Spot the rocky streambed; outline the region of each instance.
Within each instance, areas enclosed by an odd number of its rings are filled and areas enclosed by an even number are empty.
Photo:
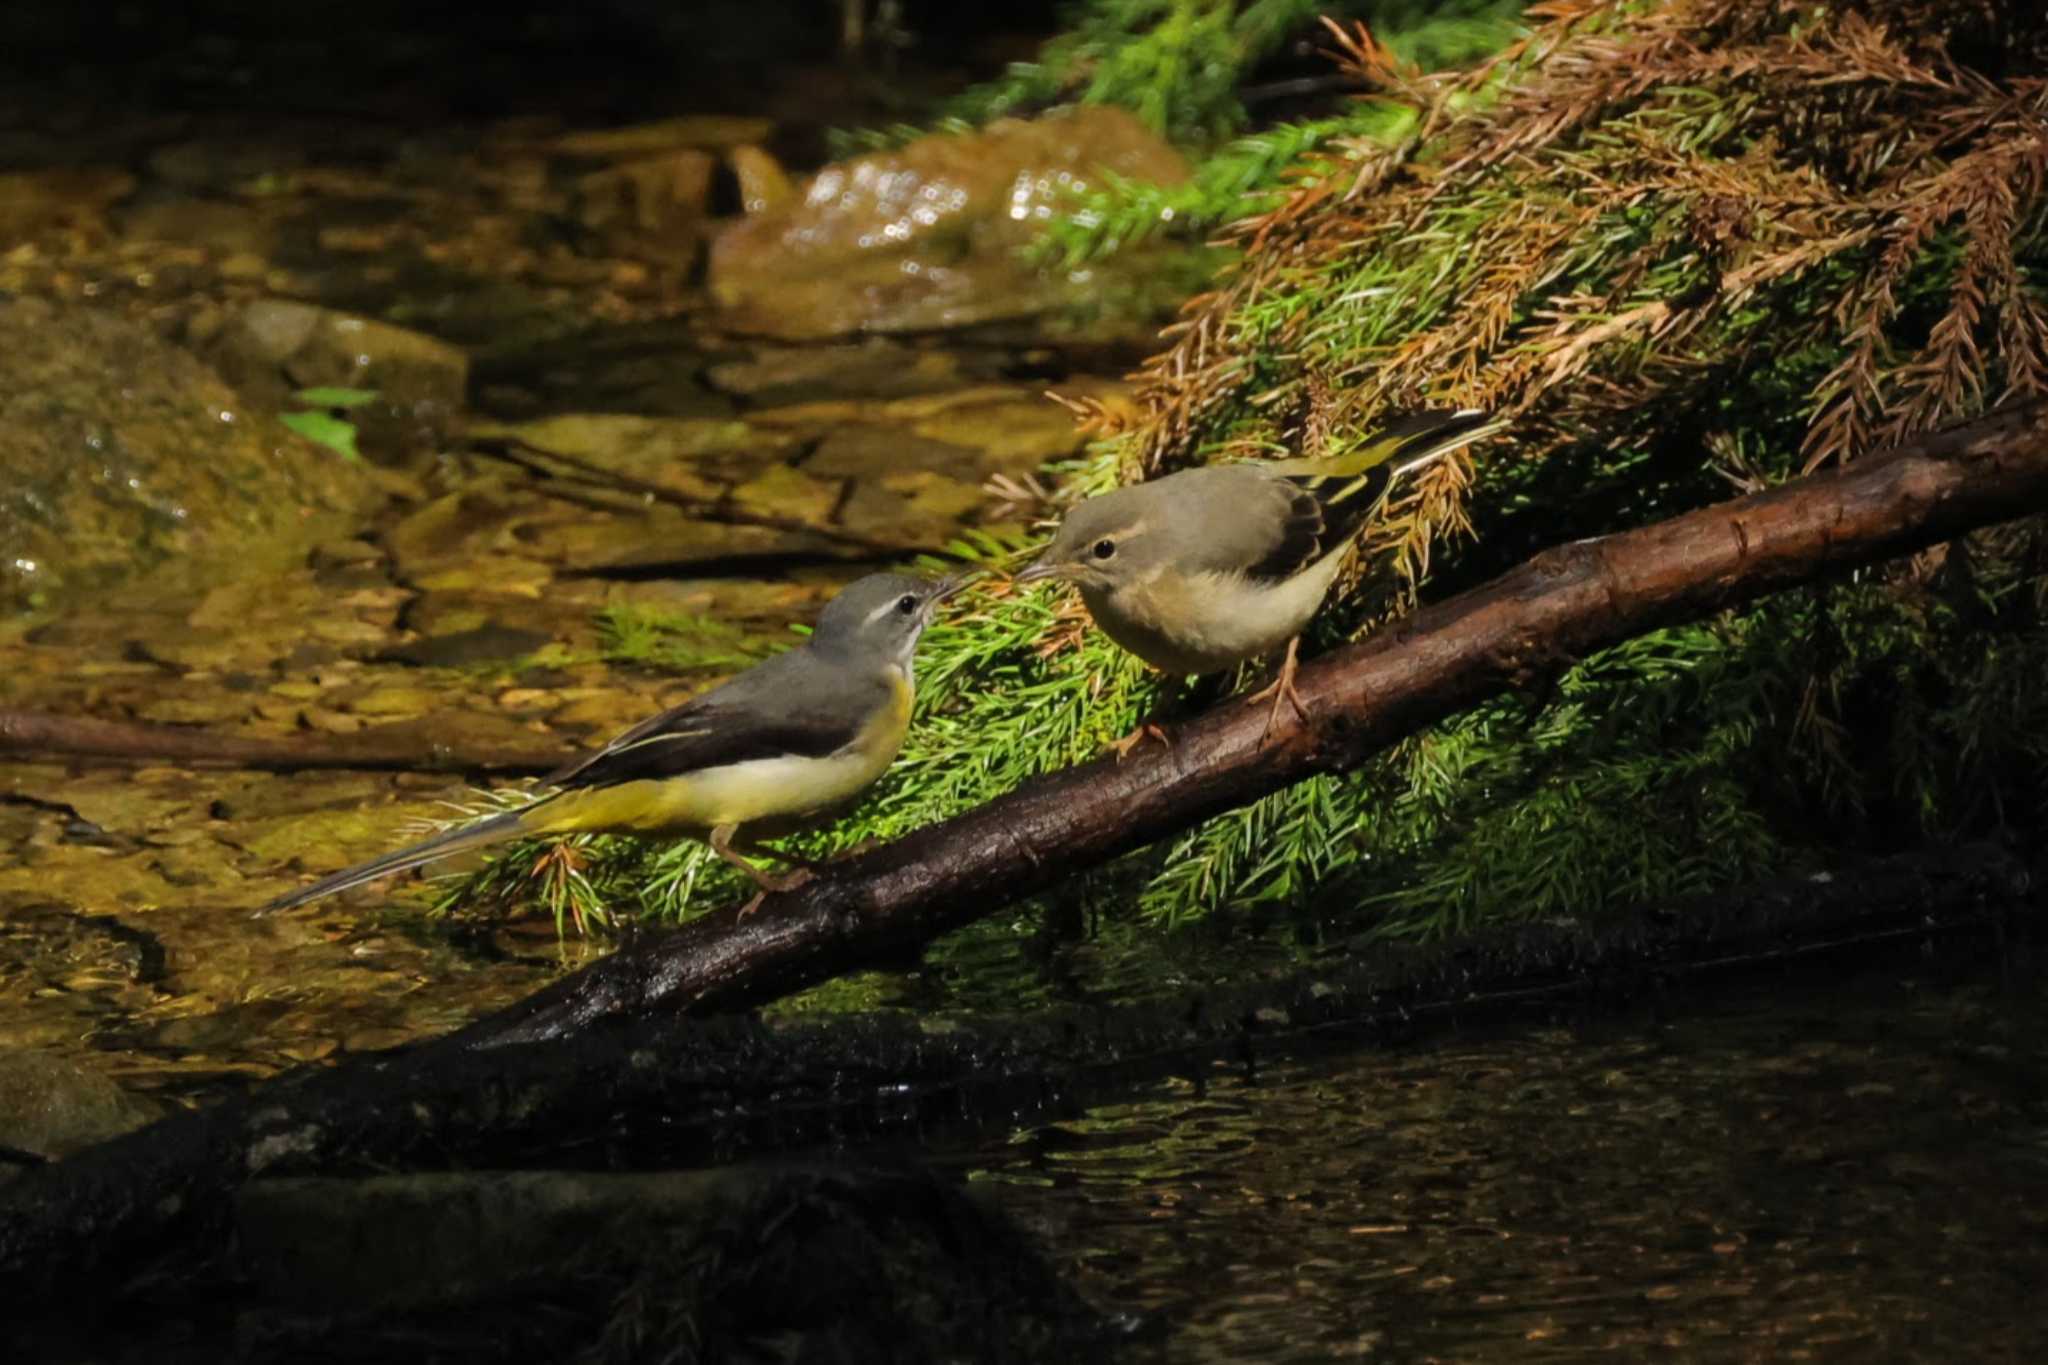
[[[590,949],[544,920],[460,933],[423,920],[420,899],[385,887],[295,916],[253,922],[248,910],[300,880],[382,850],[491,781],[463,770],[465,755],[587,746],[718,678],[719,662],[678,673],[606,660],[604,613],[656,609],[731,626],[734,655],[771,645],[850,575],[941,547],[964,528],[1015,526],[1021,511],[990,480],[1020,480],[1082,447],[1061,397],[1115,401],[1144,322],[1082,330],[1061,303],[1101,287],[1035,270],[1014,251],[1040,209],[1101,168],[1179,175],[1176,155],[1113,113],[1004,128],[979,145],[917,144],[804,181],[777,165],[762,118],[702,117],[589,129],[518,120],[386,142],[328,124],[230,136],[198,117],[103,130],[81,170],[75,141],[25,139],[51,165],[12,173],[0,228],[0,469],[1,708],[294,742],[360,735],[418,750],[421,771],[281,771],[177,761],[87,762],[11,753],[0,778],[0,1047],[74,1060],[133,1089],[191,1095],[302,1063],[437,1034],[526,990]]]

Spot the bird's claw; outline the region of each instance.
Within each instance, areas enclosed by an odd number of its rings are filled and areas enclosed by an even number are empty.
[[[1155,738],[1163,745],[1171,748],[1171,741],[1163,728],[1154,722],[1146,721],[1130,734],[1109,743],[1107,747],[1116,754],[1119,763],[1148,738]]]
[[[758,889],[752,898],[741,907],[736,918],[745,919],[757,910],[768,894],[773,893],[779,894],[797,889],[814,879],[817,874],[807,867],[800,867],[790,872],[779,876],[764,873],[756,878]]]
[[[1282,703],[1291,705],[1299,722],[1308,721],[1308,712],[1294,683],[1297,666],[1298,639],[1290,642],[1279,673],[1272,683],[1247,697],[1247,703],[1255,705],[1270,699],[1273,704],[1260,740],[1262,744],[1270,737],[1279,719]]]

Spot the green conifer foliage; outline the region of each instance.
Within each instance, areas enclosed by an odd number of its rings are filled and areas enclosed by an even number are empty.
[[[1309,650],[1372,630],[1411,605],[1481,581],[1544,546],[1634,526],[1841,461],[2048,385],[2048,17],[2021,0],[1554,0],[1533,10],[1527,35],[1475,69],[1429,75],[1357,27],[1333,29],[1345,69],[1376,98],[1337,129],[1269,131],[1258,166],[1228,191],[1258,208],[1227,229],[1236,264],[1185,315],[1143,377],[1137,406],[1083,413],[1096,444],[1061,488],[1067,498],[1192,462],[1342,451],[1391,411],[1417,403],[1476,404],[1514,415],[1510,433],[1435,466],[1398,493]],[[1708,890],[1840,852],[2040,828],[2048,796],[2048,532],[2030,520],[1978,534],[1900,564],[1645,637],[1578,662],[1529,695],[1486,704],[1410,740],[1354,775],[1317,779],[1224,816],[1102,874],[1160,924],[1309,901],[1336,922],[1418,937],[1505,919],[1596,915],[1669,893]],[[1075,602],[995,588],[930,638],[912,744],[873,802],[816,846],[841,847],[937,819],[1097,751],[1152,706],[1159,684],[1090,629]],[[691,844],[657,851],[615,840],[592,849],[580,876],[591,895],[678,914],[720,869]],[[1049,250],[1103,251],[1153,228],[1102,230],[1119,205],[1104,201]],[[963,557],[1002,563],[1026,547],[987,539],[957,547]]]

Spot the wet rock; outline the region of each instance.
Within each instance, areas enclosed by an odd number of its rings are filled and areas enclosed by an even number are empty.
[[[953,351],[917,350],[886,338],[873,337],[856,344],[792,347],[760,346],[744,357],[712,365],[705,376],[714,387],[763,405],[835,398],[860,399],[886,398],[943,391],[960,388],[967,376],[967,360]]]
[[[179,725],[226,726],[241,722],[249,713],[252,705],[243,699],[222,695],[209,689],[205,694],[191,696],[166,696],[155,699],[137,708],[134,713],[137,719],[156,724]]]
[[[406,328],[288,300],[266,299],[252,303],[224,326],[207,350],[218,368],[252,398],[279,412],[302,407],[292,396],[304,388],[333,387],[375,391],[376,402],[347,409],[346,419],[356,427],[358,449],[372,458],[394,459],[439,447],[459,422],[468,383],[468,357],[461,349]]]
[[[378,547],[364,540],[351,538],[323,543],[314,547],[309,556],[309,562],[315,569],[337,569],[363,566],[381,562],[384,556]]]
[[[349,710],[359,716],[375,718],[416,717],[435,709],[449,698],[439,689],[399,685],[389,685],[374,688],[348,700]]]
[[[805,531],[697,520],[672,507],[656,504],[633,518],[612,524],[566,519],[531,528],[530,547],[572,573],[637,575],[642,573],[779,572],[793,563],[864,558],[872,552]],[[906,550],[918,543],[904,540]]]
[[[157,196],[138,203],[120,215],[119,226],[124,237],[133,242],[181,244],[204,248],[218,259],[235,262],[235,270],[222,272],[246,278],[260,277],[275,246],[275,230],[255,207],[239,201],[178,196]]]
[[[548,715],[548,725],[557,729],[580,732],[587,743],[601,743],[646,718],[653,709],[641,697],[604,690],[590,690],[587,695],[572,698]]]
[[[532,344],[508,344],[501,332],[489,349],[479,353],[473,371],[479,407],[501,418],[528,418],[551,413],[611,412],[687,418],[727,418],[737,411],[731,399],[705,384],[699,374],[706,360],[696,326],[686,321],[667,320],[579,331],[578,335],[545,339]]]
[[[753,477],[730,489],[730,499],[737,507],[766,516],[792,517],[814,525],[831,525],[846,492],[843,480],[801,471],[779,464],[771,464]]]
[[[881,539],[898,539],[907,544],[940,544],[956,527],[975,520],[974,514],[988,502],[988,496],[976,486],[930,472],[912,471],[854,483],[841,513],[846,529]]]
[[[529,486],[477,484],[427,503],[384,535],[400,578],[416,587],[473,593],[511,593],[513,582],[498,575],[498,566],[516,572],[518,558],[574,573],[721,561],[732,558],[847,552],[805,532],[701,522],[670,503],[637,492],[613,499],[611,516],[593,516],[588,501],[550,496]],[[490,608],[479,608],[479,618],[460,623],[413,608],[412,621],[419,630],[465,630],[482,623]],[[548,598],[562,596],[559,582]]]
[[[511,440],[528,449],[661,487],[690,498],[716,497],[731,480],[749,477],[766,466],[783,462],[799,448],[801,438],[783,430],[760,430],[739,419],[650,417],[616,413],[570,413],[521,423],[478,423],[468,434],[476,441]]]
[[[1053,460],[1070,458],[1084,449],[1085,439],[1077,433],[1072,413],[1037,389],[986,388],[905,400],[889,405],[885,415],[926,439],[976,448],[986,472],[1021,472]],[[1062,394],[1084,393],[1100,398],[1114,386],[1093,383],[1061,386]]]
[[[1177,184],[1189,174],[1180,155],[1122,110],[1094,105],[1029,121],[1003,120],[974,135],[929,135],[899,149],[828,166],[807,184],[800,199],[744,219],[723,232],[712,245],[709,286],[732,329],[789,339],[816,339],[857,333],[932,330],[1035,315],[1102,286],[1025,267],[1017,254],[1068,195],[1101,183],[1104,175]]]
[[[438,1321],[459,1332],[495,1331],[521,1347],[517,1358],[586,1358],[599,1340],[635,1343],[630,1358],[833,1360],[1085,1360],[1109,1340],[1104,1322],[1057,1278],[1024,1236],[990,1207],[922,1172],[815,1166],[753,1166],[655,1174],[552,1172],[441,1173],[362,1179],[282,1179],[253,1181],[239,1198],[236,1219],[241,1262],[270,1302],[306,1311],[357,1314],[344,1336],[359,1348],[385,1333],[396,1348],[434,1339],[436,1354],[450,1355],[447,1331],[421,1335],[422,1323]],[[496,1304],[489,1314],[435,1318],[434,1313],[484,1301]],[[477,1340],[451,1353],[465,1359],[501,1357]],[[249,1324],[278,1331],[283,1319]]]
[[[0,252],[45,228],[62,223],[90,223],[98,221],[109,207],[129,195],[135,187],[134,176],[112,168],[82,168],[0,174]]]
[[[796,200],[795,186],[780,163],[762,147],[750,145],[733,148],[728,159],[737,180],[743,211],[750,216],[784,208]]]
[[[300,440],[255,410],[193,355],[128,321],[103,313],[26,300],[0,305],[0,355],[7,356],[8,380],[0,396],[0,610],[51,600],[56,592],[106,585],[142,569],[163,566],[177,578],[199,578],[225,566],[245,575],[301,555],[306,542],[338,529],[344,515],[370,504],[376,493],[360,473],[329,452]]]
[[[482,625],[418,640],[388,651],[384,657],[418,666],[455,668],[510,661],[533,653],[551,642],[552,637],[546,633],[489,622]]]
[[[0,1050],[0,1146],[55,1159],[138,1128],[161,1116],[161,1105],[127,1092],[100,1073],[46,1050]]]
[[[972,447],[928,439],[888,424],[850,422],[831,429],[802,466],[813,475],[859,478],[915,470],[972,477],[981,466],[981,453]]]
[[[391,849],[405,840],[407,827],[403,812],[386,805],[367,808],[340,808],[340,798],[335,798],[337,808],[248,820],[237,830],[235,842],[269,870],[293,869],[324,873]],[[449,812],[443,807],[430,813],[445,821]],[[413,814],[430,814],[425,809]]]
[[[494,597],[538,598],[554,578],[553,567],[525,555],[484,554],[466,561],[444,562],[436,566],[420,565],[410,579],[415,587],[430,594],[487,594]],[[430,630],[430,623],[416,610],[409,616],[413,629]],[[485,617],[481,616],[474,624],[482,624]]]
[[[634,160],[678,149],[717,149],[757,143],[769,135],[773,126],[769,120],[746,116],[694,115],[606,129],[582,130],[556,135],[533,145],[554,155],[614,161]]]
[[[206,190],[230,190],[301,167],[307,158],[303,147],[287,142],[265,142],[261,137],[241,136],[231,139],[190,141],[168,145],[153,152],[148,159],[148,168],[154,179],[189,189]]]
[[[705,151],[683,150],[626,162],[583,175],[576,185],[577,215],[585,227],[604,233],[619,254],[647,255],[682,268],[695,261],[707,219],[714,159]]]

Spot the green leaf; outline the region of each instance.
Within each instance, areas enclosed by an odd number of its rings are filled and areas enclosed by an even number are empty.
[[[378,391],[346,387],[317,386],[298,391],[294,395],[295,399],[310,406],[320,408],[353,408],[367,405],[376,401],[380,396]]]
[[[280,420],[287,428],[306,438],[331,449],[350,460],[359,459],[359,453],[356,447],[356,430],[353,424],[324,412],[303,412],[282,414]]]

